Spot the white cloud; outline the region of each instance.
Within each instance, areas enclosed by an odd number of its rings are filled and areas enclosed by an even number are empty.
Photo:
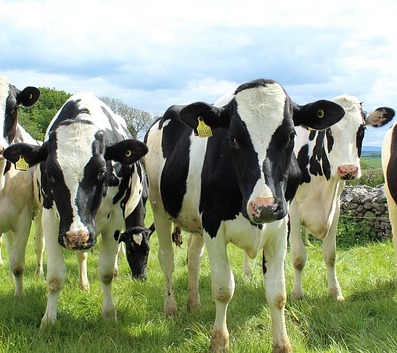
[[[395,106],[397,87],[397,44],[395,18],[397,4],[390,0],[380,0],[375,3],[363,3],[357,0],[347,1],[337,0],[330,2],[311,0],[297,2],[245,0],[158,1],[122,0],[57,1],[53,0],[30,1],[26,0],[0,1],[0,66],[3,74],[19,87],[34,85],[60,89],[70,93],[91,90],[97,95],[117,98],[138,109],[161,114],[169,105],[201,100],[213,102],[236,84],[255,78],[272,78],[283,84],[290,95],[298,104],[346,93],[358,96],[365,104],[365,108],[369,111],[383,105]],[[381,130],[367,129],[366,142],[380,145],[383,134]]]

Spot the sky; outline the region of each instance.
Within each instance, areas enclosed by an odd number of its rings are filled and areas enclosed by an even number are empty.
[[[19,89],[29,86],[54,88],[71,94],[89,90],[98,96],[117,99],[131,107],[160,115],[172,104],[183,104],[199,101],[211,103],[241,83],[258,78],[272,79],[280,82],[295,103],[304,104],[320,99],[331,99],[337,95],[346,94],[358,97],[363,103],[363,109],[369,113],[378,107],[387,106],[397,109],[397,0],[364,1],[360,0],[290,0],[266,1],[202,0],[198,1],[158,0],[37,0],[0,0],[0,75],[4,75]],[[384,133],[392,123],[382,128],[367,127],[364,146],[381,146]]]

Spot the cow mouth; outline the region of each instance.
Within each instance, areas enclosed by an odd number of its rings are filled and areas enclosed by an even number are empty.
[[[90,234],[86,232],[72,232],[67,234],[60,238],[63,240],[59,243],[64,247],[69,250],[87,250],[93,247],[96,243],[93,237],[90,237]]]
[[[341,180],[347,180],[345,181],[349,180],[353,180],[356,179],[356,175],[350,174],[351,173],[347,174],[342,177],[341,176]]]
[[[254,212],[251,213],[251,217],[254,223],[260,224],[272,222],[282,218],[281,216],[280,218],[280,209],[278,204],[274,204],[270,205],[264,206],[259,206],[255,205],[254,208]]]

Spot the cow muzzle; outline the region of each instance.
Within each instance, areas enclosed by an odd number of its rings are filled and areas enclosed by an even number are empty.
[[[358,177],[359,168],[356,165],[352,164],[344,164],[337,167],[337,174],[340,179],[343,180],[352,180]]]
[[[62,239],[64,244],[60,243],[67,249],[72,250],[87,250],[91,248],[95,245],[96,242],[93,236],[90,236],[90,233],[86,231],[68,231],[70,232],[66,232],[65,237],[64,235]]]
[[[249,201],[248,206],[248,214],[251,220],[255,223],[259,224],[271,222],[280,219],[280,207],[276,198],[271,197],[262,198],[258,197],[253,200]]]

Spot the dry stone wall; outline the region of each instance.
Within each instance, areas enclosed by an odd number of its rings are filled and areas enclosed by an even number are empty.
[[[371,187],[363,185],[353,186],[346,186],[341,195],[341,219],[351,220],[359,223],[369,229],[369,235],[371,239],[380,241],[391,238],[391,226],[389,220],[388,211],[385,193],[385,188],[384,183],[376,187]]]

